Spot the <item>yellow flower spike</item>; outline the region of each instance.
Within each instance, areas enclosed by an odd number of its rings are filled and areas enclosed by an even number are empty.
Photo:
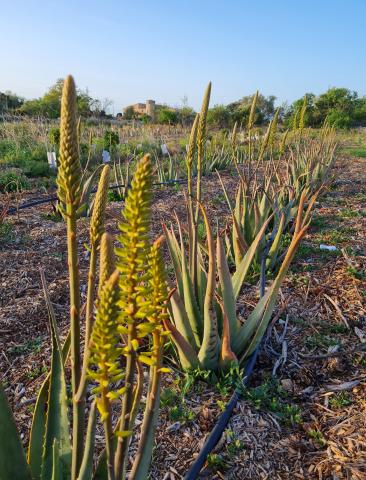
[[[60,151],[57,181],[58,189],[58,198],[62,205],[60,205],[63,215],[70,216],[75,216],[80,203],[81,193],[80,183],[82,176],[82,171],[79,159],[76,112],[76,98],[77,98],[75,85],[73,77],[69,75],[64,80],[61,104],[60,144]]]
[[[91,336],[89,366],[95,366],[100,377],[99,384],[108,392],[112,381],[112,377],[121,373],[118,363],[118,359],[120,354],[120,349],[117,347],[119,338],[117,328],[118,309],[117,305],[119,272],[115,271],[107,281],[101,291],[96,318]],[[90,375],[95,378],[95,372],[89,368]]]
[[[98,188],[96,193],[90,224],[90,238],[91,244],[97,246],[105,229],[105,211],[107,202],[109,182],[110,176],[110,169],[109,165],[105,165],[102,171],[98,185]]]

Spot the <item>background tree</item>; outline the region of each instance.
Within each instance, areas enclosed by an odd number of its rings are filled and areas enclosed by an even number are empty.
[[[317,128],[323,125],[325,121],[337,128],[347,128],[361,126],[366,126],[366,97],[359,98],[357,92],[344,88],[339,88],[333,87],[318,96],[311,93],[306,93],[306,99],[307,107],[305,117],[305,126]],[[305,96],[293,102],[286,114],[285,120],[288,126],[292,126],[295,118],[302,106],[304,101]]]
[[[24,99],[21,97],[10,91],[5,91],[4,93],[0,92],[0,113],[8,113],[13,112],[20,107],[24,103]]]
[[[276,97],[272,95],[267,97],[259,93],[256,105],[255,118],[255,124],[260,125],[267,124],[274,114],[275,110],[275,103]],[[250,96],[245,96],[241,99],[228,105],[227,107],[230,113],[232,123],[238,122],[240,124],[246,125],[248,120],[251,107],[254,95],[248,95]]]
[[[25,101],[18,110],[20,113],[32,116],[41,116],[51,118],[57,118],[60,116],[61,100],[61,96],[63,84],[63,79],[58,79],[54,85],[50,87],[48,91],[41,98]],[[85,91],[78,89],[77,94],[77,101],[78,113],[83,116],[89,116],[93,113],[92,109],[95,101],[89,94],[87,89]]]
[[[231,117],[233,116],[227,106],[221,105],[215,105],[214,107],[208,110],[207,117],[207,124],[215,127],[222,128],[227,128],[233,123]]]
[[[130,106],[125,109],[123,114],[123,118],[127,120],[131,120],[131,119],[135,118],[135,114],[134,110],[132,106]]]
[[[165,107],[161,109],[160,109],[158,113],[157,119],[157,123],[163,124],[167,124],[172,125],[177,123],[178,119],[178,113],[175,111]]]

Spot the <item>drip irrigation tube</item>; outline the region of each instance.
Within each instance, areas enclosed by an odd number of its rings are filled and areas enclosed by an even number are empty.
[[[10,207],[7,211],[7,215],[11,215],[16,213],[21,210],[48,203],[53,202],[57,200],[57,195],[53,195],[46,198],[39,199],[20,205],[17,207]],[[174,180],[169,180],[169,181],[153,183],[152,186],[160,186],[167,185],[182,184],[186,182],[186,179],[178,179]],[[118,185],[113,185],[109,187],[110,190],[114,190],[120,188],[124,188],[125,186],[123,183]],[[97,192],[95,187],[92,192],[93,193]]]
[[[235,391],[225,408],[198,455],[183,480],[196,480],[208,456],[217,444],[221,437],[223,432],[229,421],[232,413],[240,397],[241,394],[239,386]],[[247,385],[248,382],[251,376],[261,347],[261,342],[255,350],[247,363],[242,381],[242,385]]]

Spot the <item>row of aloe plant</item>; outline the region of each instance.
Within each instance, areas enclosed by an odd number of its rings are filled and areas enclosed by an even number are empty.
[[[297,160],[298,167],[287,161],[285,175],[292,180],[292,184],[283,184],[283,177],[280,173],[288,132],[281,138],[276,163],[273,154],[279,111],[277,111],[259,145],[255,145],[252,136],[257,95],[254,96],[247,127],[248,143],[244,157],[236,144],[237,125],[232,134],[232,158],[237,170],[239,181],[234,207],[223,181],[219,176],[230,211],[231,226],[221,227],[218,219],[217,237],[215,242],[212,226],[202,203],[202,168],[205,151],[206,119],[211,89],[210,83],[205,94],[201,110],[193,125],[186,159],[188,176],[187,219],[185,224],[178,218],[169,226],[163,225],[175,274],[177,287],[170,301],[170,320],[165,322],[177,351],[178,360],[183,369],[201,369],[215,372],[230,369],[233,364],[243,365],[261,341],[274,309],[280,287],[298,247],[310,224],[312,210],[333,158],[334,149],[331,143],[326,144],[327,162],[320,162],[325,148],[317,151],[318,157],[311,148],[311,161]],[[239,321],[237,313],[237,300],[255,264],[260,267],[260,297],[254,309],[244,321]],[[200,242],[197,233],[201,215],[203,219],[206,243]],[[302,132],[298,129],[293,132],[293,141],[299,153]],[[265,289],[266,273],[270,269],[275,275],[272,284]],[[286,249],[282,246],[285,232],[292,237]],[[192,172],[196,172],[195,192]],[[258,178],[262,169],[263,179]],[[231,259],[235,265],[231,269]]]
[[[165,318],[168,293],[161,251],[161,240],[150,243],[151,191],[152,168],[150,158],[146,155],[137,165],[133,181],[125,202],[118,240],[121,246],[114,253],[112,237],[105,231],[105,212],[111,167],[105,166],[101,174],[90,223],[90,262],[86,305],[81,303],[78,237],[78,219],[85,206],[82,202],[82,175],[78,152],[76,112],[76,92],[73,79],[70,75],[64,82],[61,113],[60,159],[57,178],[59,203],[66,224],[70,296],[70,330],[62,345],[43,273],[42,278],[50,321],[52,348],[51,369],[39,391],[34,413],[27,454],[23,448],[2,386],[0,386],[0,479],[62,480],[119,479],[125,478],[134,479],[146,479],[153,446],[154,431],[158,412],[160,378],[164,370],[162,359],[165,332],[163,326]],[[146,396],[146,405],[135,456],[130,469],[128,451],[143,392]],[[106,447],[97,460],[95,441],[97,411],[104,427]],[[148,385],[144,386],[143,364],[147,364],[150,371]],[[97,259],[100,264],[98,294],[96,299]],[[71,371],[71,386],[67,381],[69,366]],[[80,326],[84,318],[85,330]],[[69,401],[73,405],[69,412]]]

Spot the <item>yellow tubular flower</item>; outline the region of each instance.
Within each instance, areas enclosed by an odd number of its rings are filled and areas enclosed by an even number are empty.
[[[149,239],[148,235],[150,224],[150,209],[152,169],[149,155],[145,155],[140,161],[137,167],[132,183],[132,187],[129,191],[125,203],[125,207],[123,211],[123,221],[119,226],[121,233],[118,238],[123,248],[116,248],[117,259],[118,257],[117,266],[121,274],[120,281],[120,306],[122,310],[121,317],[121,322],[129,324],[136,323],[138,319],[143,317],[140,311],[141,298],[146,296],[146,291],[145,282],[148,278],[146,271],[146,262],[149,252]]]
[[[118,288],[119,272],[116,270],[110,277],[102,289],[99,301],[98,308],[89,346],[90,351],[89,366],[95,368],[89,368],[88,375],[100,385],[94,389],[94,393],[110,392],[111,384],[121,378],[122,374],[118,362],[122,350],[118,346],[119,337],[117,329],[118,325],[118,308],[117,304],[118,298]],[[98,407],[100,410],[100,405],[98,402]],[[102,416],[106,412],[101,412]]]

